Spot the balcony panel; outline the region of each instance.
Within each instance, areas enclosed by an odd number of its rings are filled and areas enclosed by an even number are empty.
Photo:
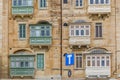
[[[34,76],[34,68],[13,68],[11,69],[10,70],[10,76]]]
[[[30,37],[30,45],[51,45],[52,41],[51,39],[53,38],[50,37]]]
[[[110,72],[110,67],[86,67],[86,76],[92,76],[99,75],[97,76],[103,75],[107,75],[109,78],[111,73]]]
[[[110,13],[111,11],[111,6],[109,5],[89,5],[88,8],[88,13]]]
[[[33,7],[31,6],[24,6],[26,7],[22,6],[24,7],[12,7],[12,12],[13,16],[15,14],[24,14],[22,15],[29,14],[33,14]]]
[[[78,36],[74,37],[76,36],[72,37],[70,37],[69,42],[70,45],[89,45],[90,43],[90,36],[83,36],[85,37]]]

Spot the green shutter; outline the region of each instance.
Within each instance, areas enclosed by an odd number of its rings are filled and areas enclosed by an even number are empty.
[[[38,54],[37,57],[37,68],[40,69],[44,69],[44,54]]]

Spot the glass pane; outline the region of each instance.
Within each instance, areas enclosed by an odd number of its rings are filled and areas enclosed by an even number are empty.
[[[11,68],[14,68],[15,66],[15,62],[11,62]]]
[[[95,0],[95,4],[99,4],[99,0]]]
[[[34,30],[32,30],[30,35],[32,36],[30,37],[35,37],[36,34]]]
[[[30,68],[33,68],[34,66],[34,62],[29,62]]]
[[[45,31],[43,30],[41,30],[41,36],[45,36]]]
[[[86,30],[86,34],[88,37],[89,33],[89,30]]]
[[[16,66],[17,68],[20,67],[20,62],[16,62]]]
[[[25,62],[25,67],[29,67],[28,62]]]
[[[27,0],[23,0],[23,5],[26,6],[27,6]]]
[[[71,36],[74,36],[74,30],[71,30]]]
[[[32,0],[28,0],[28,6],[32,6],[33,4]]]
[[[78,0],[76,0],[76,6],[80,5],[78,4]]]
[[[102,5],[103,3],[104,5],[104,0],[100,0]]]
[[[49,36],[50,36],[50,30],[46,30],[46,35]]]
[[[20,67],[24,67],[24,62],[20,62]]]
[[[106,0],[106,4],[109,4],[109,0]]]
[[[87,66],[91,66],[91,63],[89,59],[87,62]]]
[[[106,66],[109,66],[109,60],[106,61]]]
[[[18,0],[18,5],[21,6],[22,4],[22,0]]]
[[[67,1],[68,0],[63,0],[66,5]]]
[[[80,6],[82,6],[82,2],[83,4],[82,0],[80,0]]]
[[[93,4],[93,0],[90,0],[90,4]]]
[[[83,37],[84,33],[84,30],[81,30],[81,34]]]
[[[79,30],[76,30],[76,34],[78,37],[79,33]]]
[[[105,66],[105,61],[103,59],[101,62],[102,67],[103,66]]]
[[[40,37],[40,31],[38,30],[36,30],[36,37]]]
[[[37,57],[37,66],[39,69],[43,69],[44,67],[44,54],[38,54]]]
[[[16,6],[17,4],[17,0],[14,0],[13,2],[13,6]]]

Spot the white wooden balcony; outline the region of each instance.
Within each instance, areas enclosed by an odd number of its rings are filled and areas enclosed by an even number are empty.
[[[72,45],[89,45],[90,43],[90,36],[70,36],[69,40],[69,44]]]
[[[110,67],[86,67],[85,73],[86,71],[86,77],[95,76],[100,77],[105,76],[110,77]]]
[[[111,11],[111,6],[107,4],[91,4],[93,5],[88,5],[88,13],[110,13]]]

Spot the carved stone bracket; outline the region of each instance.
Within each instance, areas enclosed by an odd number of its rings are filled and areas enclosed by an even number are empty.
[[[109,12],[108,14],[89,14],[89,18],[93,20],[104,20],[110,16]]]

